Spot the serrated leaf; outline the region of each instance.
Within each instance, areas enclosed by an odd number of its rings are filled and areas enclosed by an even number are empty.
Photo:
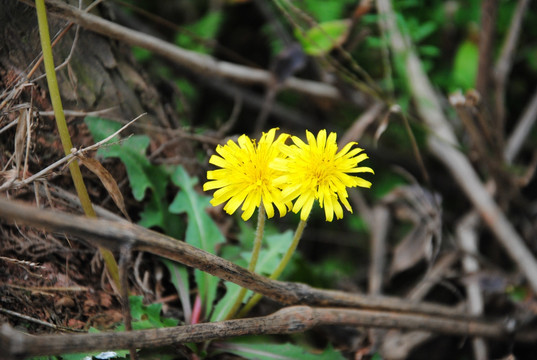
[[[178,321],[175,319],[161,317],[162,304],[158,303],[148,304],[150,305],[143,305],[143,296],[130,296],[129,300],[132,319],[132,326],[134,330],[139,330],[155,328],[160,328],[172,326],[177,326]],[[123,323],[115,330],[124,331],[125,327]]]
[[[172,177],[172,181],[181,188],[169,208],[170,212],[175,213],[187,213],[188,219],[185,241],[194,246],[211,253],[215,254],[217,244],[226,241],[217,226],[206,212],[205,209],[210,206],[209,197],[198,193],[194,188],[197,183],[197,178],[191,178],[181,166],[178,166]],[[204,272],[196,270],[195,277],[201,297],[205,306],[206,314],[210,313],[213,302],[216,296],[216,291],[219,279]]]
[[[240,341],[231,341],[229,342],[217,344],[217,347],[225,352],[231,353],[248,359],[267,360],[293,360],[297,359],[306,360],[332,360],[345,359],[342,354],[331,347],[327,348],[323,353],[314,353],[304,347],[288,343],[284,344],[275,344],[267,343],[257,344]]]
[[[152,187],[151,180],[147,175],[145,169],[151,165],[145,155],[150,142],[149,137],[141,135],[136,135],[125,139],[119,144],[108,145],[100,148],[96,154],[104,158],[115,157],[119,158],[124,163],[132,190],[134,198],[140,202],[144,197],[146,189]],[[97,142],[102,140],[119,129],[122,125],[114,121],[96,117],[87,116],[85,121],[95,141]],[[116,136],[109,142],[119,142],[119,136]]]
[[[169,181],[169,176],[164,167],[152,165],[146,157],[146,152],[150,142],[149,137],[142,135],[136,135],[125,139],[120,143],[105,146],[100,148],[96,154],[105,158],[115,157],[120,159],[125,166],[134,198],[140,202],[145,198],[147,189],[151,189],[151,194],[145,205],[144,209],[140,214],[139,224],[148,228],[158,226],[167,234],[176,238],[181,236],[183,232],[182,223],[169,212],[166,197],[166,188]],[[95,141],[100,141],[119,129],[121,124],[113,121],[96,117],[86,117],[85,121]],[[119,137],[114,137],[112,141],[119,141]]]
[[[172,181],[181,188],[170,206],[171,213],[181,213],[186,212],[189,217],[189,223],[187,229],[187,234],[185,240],[190,244],[209,252],[215,253],[216,245],[225,241],[225,240],[218,227],[207,213],[206,208],[210,206],[210,197],[198,193],[194,188],[198,181],[196,178],[191,178],[182,166],[178,166],[172,177]]]
[[[144,200],[145,192],[149,187],[155,190],[156,187],[152,180],[158,180],[149,177],[148,170],[151,166],[145,154],[150,142],[149,136],[141,135],[135,135],[126,139],[118,146],[114,146],[106,148],[101,148],[99,154],[106,158],[111,157],[119,157],[125,166],[134,198],[138,201]]]
[[[342,44],[347,37],[351,24],[350,20],[347,19],[343,20],[336,20],[324,22],[309,30],[304,35],[297,30],[295,30],[295,35],[302,45],[305,53],[312,56],[320,56],[326,54],[336,47]]]

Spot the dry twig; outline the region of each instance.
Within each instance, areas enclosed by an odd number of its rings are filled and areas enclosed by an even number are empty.
[[[79,237],[96,245],[105,247],[111,250],[118,250],[125,246],[129,247],[133,251],[144,251],[164,257],[203,271],[246,288],[280,302],[289,305],[302,304],[316,306],[350,307],[413,313],[456,318],[469,318],[466,314],[446,306],[430,303],[405,301],[397,298],[376,296],[375,297],[346,293],[341,291],[316,289],[304,284],[277,281],[266,278],[217,256],[192,246],[186,243],[127,222],[116,222],[100,219],[89,219],[60,212],[40,209],[12,201],[0,199],[0,217],[6,219],[29,225]]]

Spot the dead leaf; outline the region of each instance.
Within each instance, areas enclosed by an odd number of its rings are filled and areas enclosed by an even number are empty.
[[[17,177],[17,170],[15,169],[10,169],[12,170],[0,171],[0,185],[11,183],[15,181]]]
[[[99,161],[95,159],[82,156],[77,156],[81,164],[87,168],[98,177],[108,192],[112,199],[116,205],[126,218],[130,221],[130,217],[129,217],[125,206],[124,199],[115,179],[112,176],[102,165]]]
[[[397,187],[382,200],[394,208],[395,217],[402,221],[409,221],[414,226],[398,244],[395,248],[390,268],[390,277],[415,265],[420,261],[424,259],[429,262],[433,260],[438,250],[441,239],[441,210],[439,205],[440,201],[438,197],[417,184]]]
[[[430,260],[432,256],[432,238],[433,234],[426,227],[418,223],[413,228],[395,248],[390,270],[390,275],[403,271],[417,264],[420,260],[425,259]]]
[[[73,319],[69,319],[67,323],[67,326],[72,329],[82,329],[84,328],[86,324],[82,321],[77,319],[71,318]]]
[[[83,309],[84,313],[87,314],[98,307],[98,303],[96,302],[94,298],[86,298],[88,299],[84,300]]]
[[[103,292],[102,291],[99,295],[99,301],[101,306],[106,308],[110,308],[112,305],[113,300],[110,294]]]
[[[54,303],[56,309],[67,308],[71,308],[75,306],[75,302],[72,298],[68,296],[65,296],[55,301],[55,305]]]

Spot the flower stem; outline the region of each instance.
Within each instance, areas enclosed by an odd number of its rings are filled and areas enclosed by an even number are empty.
[[[298,225],[296,230],[291,244],[277,267],[270,276],[269,278],[275,280],[278,278],[286,267],[295,251],[302,236],[307,222],[306,220],[301,220]],[[240,312],[238,317],[243,317],[259,302],[262,297],[263,296],[259,294],[254,294]]]
[[[58,130],[65,154],[69,155],[73,146],[66,122],[62,104],[57,80],[52,52],[49,29],[44,0],[36,0],[36,9],[38,20],[39,30],[48,87],[55,116]],[[69,165],[69,169],[79,198],[83,209],[87,217],[96,217],[96,214],[91,203],[78,163],[73,160]],[[109,273],[117,289],[120,289],[119,272],[117,263],[112,253],[107,249],[99,247]]]
[[[264,231],[265,223],[265,210],[262,202],[259,207],[258,215],[258,219],[254,244],[250,261],[248,267],[248,271],[254,272],[258,260],[259,254],[261,248]],[[242,287],[231,309],[226,316],[225,319],[228,320],[233,318],[241,305],[247,289]]]

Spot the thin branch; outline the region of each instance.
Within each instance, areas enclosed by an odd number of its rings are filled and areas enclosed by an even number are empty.
[[[483,98],[488,96],[492,68],[491,66],[492,60],[493,42],[495,38],[494,34],[498,9],[498,0],[484,0],[481,4],[481,15],[479,39],[479,49],[478,72],[476,80],[476,88]]]
[[[496,97],[495,95],[497,117],[500,123],[503,124],[505,120],[505,94],[507,78],[511,70],[514,56],[520,33],[522,27],[523,19],[530,2],[530,0],[519,0],[511,21],[508,33],[503,44],[500,56],[498,59],[494,68],[494,76]]]
[[[495,144],[494,149],[502,149],[504,145],[504,126],[498,122],[498,119],[492,111],[492,93],[491,89],[492,81],[492,64],[496,24],[499,0],[483,0],[481,3],[481,13],[479,39],[479,49],[478,70],[476,80],[476,89],[481,97],[481,101],[483,105],[477,119],[484,135],[488,129],[492,130],[492,138],[487,140],[490,145]]]
[[[348,143],[352,141],[359,141],[362,137],[365,130],[369,125],[375,121],[380,114],[385,105],[379,102],[375,102],[364,112],[357,118],[349,129],[344,133],[339,142],[339,146],[342,147]]]
[[[458,149],[459,145],[452,129],[442,110],[440,103],[430,82],[423,70],[421,62],[411,47],[405,40],[397,27],[393,10],[389,0],[377,0],[377,8],[381,16],[381,24],[383,29],[388,35],[392,49],[396,56],[402,57],[408,73],[409,85],[414,97],[418,111],[430,131],[427,136],[427,143],[431,153],[443,163],[461,188],[466,194],[513,261],[523,273],[534,291],[537,291],[537,262],[528,247],[487,191],[466,156]]]
[[[478,214],[474,211],[460,220],[457,225],[456,230],[459,247],[463,250],[465,254],[462,260],[463,269],[466,275],[470,276],[479,271],[479,264],[476,258],[478,251],[477,231],[476,229],[479,222]],[[469,313],[477,316],[482,315],[484,309],[483,296],[481,292],[480,286],[477,281],[470,281],[466,286],[467,300]],[[483,338],[475,338],[472,342],[475,360],[485,360],[488,358],[486,345]]]
[[[57,325],[35,318],[29,316],[24,314],[0,307],[0,313],[2,313],[5,315],[15,317],[33,323],[50,328],[56,330],[61,330],[63,329],[57,326]],[[0,341],[0,344],[3,345],[2,341]],[[3,346],[1,347],[4,348]]]
[[[507,163],[512,163],[514,159],[520,150],[525,140],[529,135],[532,127],[537,119],[537,89],[536,89],[525,110],[508,140],[504,153],[504,157]]]
[[[100,351],[133,347],[142,348],[163,346],[189,342],[201,342],[209,340],[248,335],[279,334],[287,334],[303,332],[320,325],[343,325],[388,328],[417,329],[461,336],[480,336],[500,339],[510,335],[502,322],[488,322],[480,320],[467,321],[458,319],[442,318],[438,319],[420,315],[401,314],[377,311],[334,308],[313,308],[306,306],[295,306],[282,309],[268,316],[218,322],[127,332],[109,332],[79,335],[54,335],[32,336],[16,331],[5,323],[0,329],[0,343],[5,351],[13,358],[19,358],[40,355],[62,354],[76,352]],[[526,342],[534,342],[537,338],[537,332],[521,332],[515,334],[515,339]]]
[[[446,316],[454,318],[459,317],[468,318],[468,315],[443,305],[424,302],[413,302],[391,297],[377,296],[368,296],[346,293],[341,291],[316,289],[304,284],[277,281],[261,276],[222,258],[192,246],[184,242],[127,222],[116,222],[100,219],[90,219],[61,212],[39,209],[13,201],[0,199],[0,218],[9,220],[74,236],[74,241],[78,237],[97,245],[113,250],[117,250],[124,246],[130,246],[133,251],[144,251],[164,257],[203,271],[220,278],[232,282],[287,305],[303,304],[317,306],[351,307]]]
[[[376,205],[372,211],[372,215],[373,221],[369,223],[371,227],[371,262],[369,268],[369,272],[368,293],[372,295],[382,294],[382,288],[386,266],[387,237],[391,222],[389,210],[386,205]]]
[[[99,116],[108,112],[119,109],[117,105],[112,107],[106,108],[101,110],[91,111],[90,112],[75,110],[64,110],[65,115],[68,116],[78,117],[93,116]],[[54,116],[54,112],[52,111],[40,111],[37,113],[41,116]]]
[[[47,0],[47,10],[53,15],[72,21],[86,29],[123,42],[132,46],[140,46],[185,67],[192,71],[208,77],[218,77],[230,79],[240,83],[255,84],[269,84],[271,80],[271,75],[268,71],[247,67],[224,61],[220,61],[210,56],[183,49],[155,37],[127,28],[80,10],[57,0]],[[341,102],[342,96],[336,87],[322,83],[294,78],[289,78],[282,87],[314,97],[323,98]],[[30,6],[35,6],[33,1],[25,0],[18,0]],[[350,96],[351,101],[357,94]]]

